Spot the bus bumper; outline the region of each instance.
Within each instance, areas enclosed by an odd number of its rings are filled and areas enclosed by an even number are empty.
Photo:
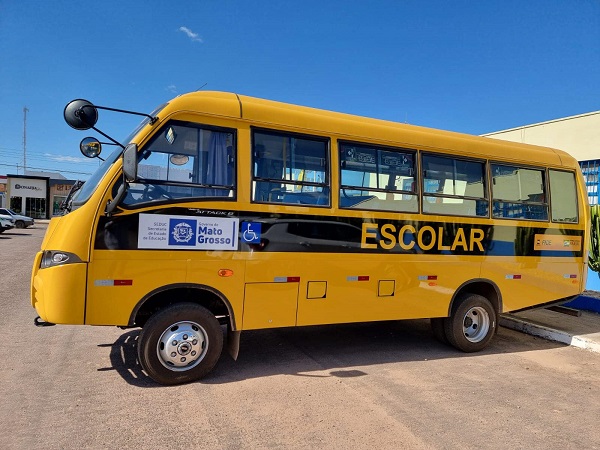
[[[84,324],[87,263],[70,264],[42,269],[38,268],[41,257],[41,251],[36,257],[32,274],[31,293],[31,302],[42,321],[57,324]]]

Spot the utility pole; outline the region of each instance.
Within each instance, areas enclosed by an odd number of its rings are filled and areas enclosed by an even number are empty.
[[[24,120],[23,137],[23,151],[24,171],[24,175],[26,171],[26,133],[27,127],[26,129],[27,116],[27,112],[29,111],[27,107],[23,107]]]

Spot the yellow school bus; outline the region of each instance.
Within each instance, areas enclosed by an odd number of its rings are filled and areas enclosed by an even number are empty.
[[[85,184],[75,186],[64,205],[64,215],[51,220],[32,270],[31,301],[38,314],[36,325],[75,324],[140,327],[137,358],[148,375],[160,384],[176,384],[200,379],[214,367],[225,344],[235,359],[242,330],[404,319],[429,318],[436,338],[466,352],[482,350],[494,336],[499,313],[567,301],[585,288],[589,232],[587,195],[576,159],[561,151],[320,110],[228,93],[197,92],[179,96],[150,114],[124,143],[119,143],[95,127],[99,109],[124,112],[77,99],[65,107],[66,123],[79,130],[92,128],[119,145]],[[83,139],[80,151],[89,156],[100,158],[101,146],[95,138]]]

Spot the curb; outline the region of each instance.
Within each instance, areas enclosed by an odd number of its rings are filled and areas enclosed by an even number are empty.
[[[558,330],[538,324],[527,321],[508,315],[501,315],[499,321],[499,325],[504,327],[542,338],[595,352],[600,353],[600,344],[583,336],[572,335],[566,332]]]

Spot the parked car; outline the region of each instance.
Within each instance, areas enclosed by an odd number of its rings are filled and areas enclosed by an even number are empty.
[[[0,216],[0,233],[2,233],[7,230],[14,228],[15,224],[14,220],[5,216]]]
[[[19,214],[7,208],[0,208],[0,215],[10,216],[14,220],[16,228],[25,228],[33,225],[35,220],[31,217]]]

